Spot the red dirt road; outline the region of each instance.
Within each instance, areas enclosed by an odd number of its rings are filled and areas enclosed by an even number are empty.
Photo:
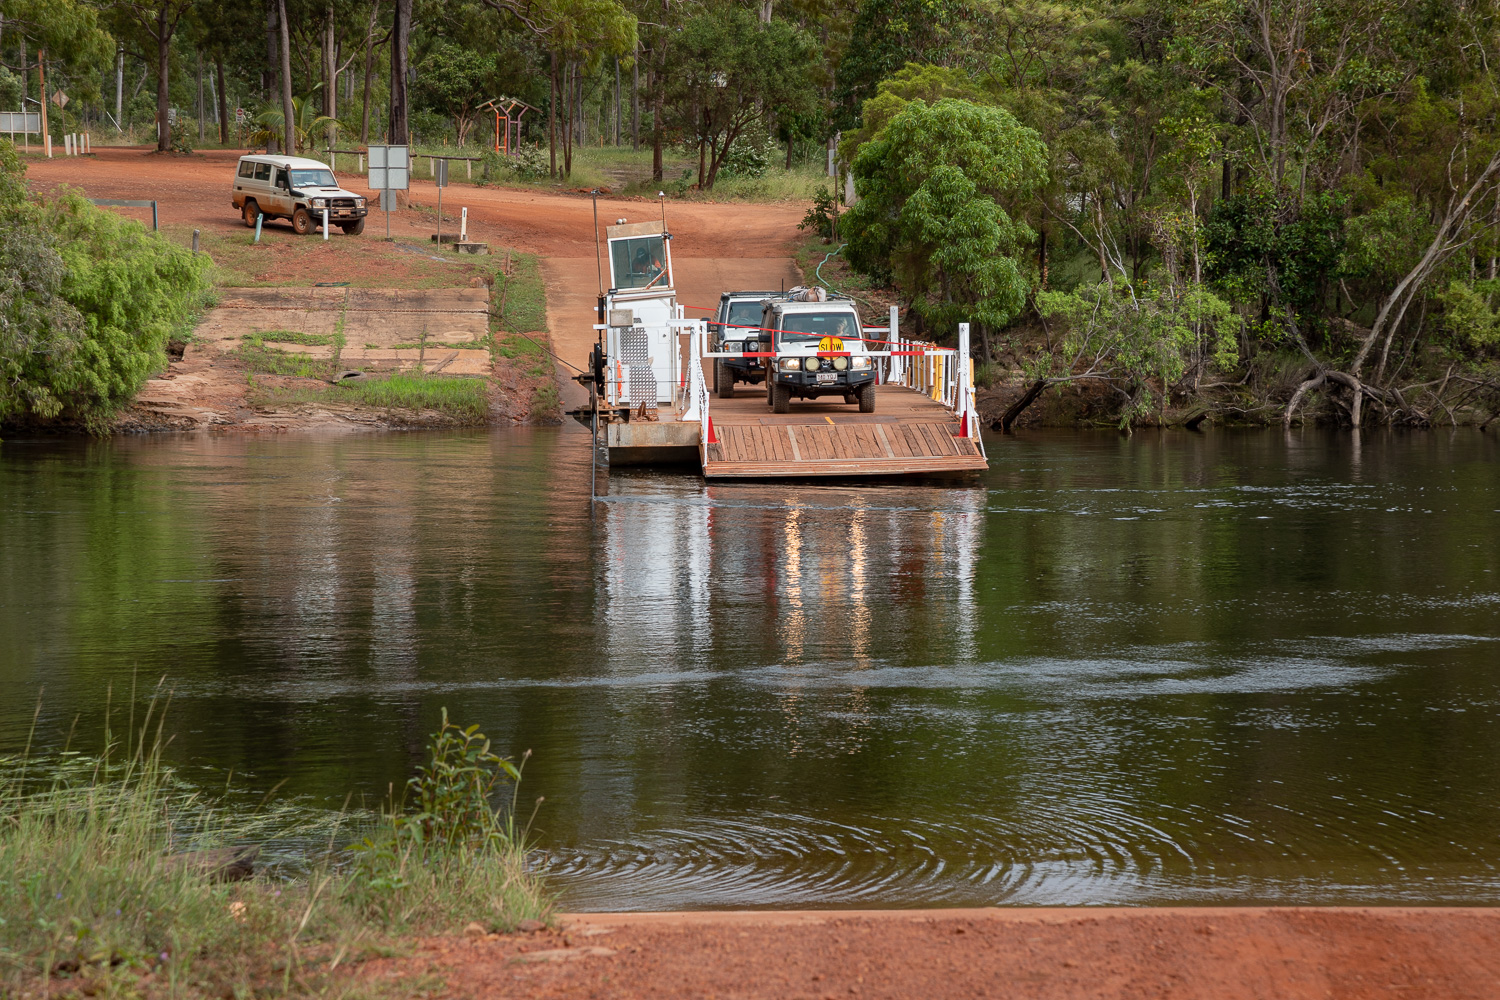
[[[229,198],[237,151],[209,151],[189,156],[162,155],[139,148],[97,147],[89,157],[27,158],[29,180],[38,186],[73,185],[94,198],[158,200],[163,225],[188,225],[205,230],[238,231],[242,226]],[[479,239],[549,257],[594,257],[593,204],[589,197],[532,190],[455,184],[444,191],[444,214],[456,218],[461,207],[469,207],[471,232]],[[785,257],[805,208],[794,204],[717,204],[669,202],[666,211],[676,257]],[[600,198],[598,209],[601,227],[623,217],[639,222],[659,218],[661,207],[653,201]],[[411,196],[423,206],[436,206],[437,190],[429,181],[412,181]],[[363,176],[342,169],[338,177],[349,190],[368,193]],[[393,227],[410,236],[411,210],[393,212]],[[384,233],[384,215],[374,210],[364,238]],[[149,222],[150,210],[121,209]],[[435,227],[431,215],[423,215],[420,223],[430,232]],[[350,157],[340,157],[340,165],[353,165]]]
[[[1400,997],[1427,1000],[1492,1000],[1500,995],[1500,909],[1261,908],[947,910],[838,912],[605,914],[564,917],[561,932],[430,940],[409,958],[371,963],[368,975],[438,977],[444,987],[429,994],[445,998],[648,998],[652,1000],[839,998],[1148,998],[1369,1000]]]

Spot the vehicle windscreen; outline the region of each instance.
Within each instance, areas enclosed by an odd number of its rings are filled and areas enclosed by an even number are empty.
[[[762,309],[760,300],[731,302],[724,334],[730,336],[745,334],[754,335],[761,323]]]
[[[824,313],[792,313],[784,316],[781,324],[780,343],[786,345],[816,343],[825,337],[838,337],[848,341],[860,340],[860,333],[856,318],[846,311]]]
[[[610,258],[613,286],[617,290],[657,287],[662,287],[669,283],[665,268],[666,255],[664,238],[658,234],[644,237],[612,240],[610,244]]]
[[[295,188],[308,187],[338,187],[331,171],[326,169],[292,169],[291,174],[291,183]]]

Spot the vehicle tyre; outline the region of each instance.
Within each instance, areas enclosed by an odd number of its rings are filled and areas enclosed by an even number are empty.
[[[775,384],[772,389],[771,396],[771,406],[773,413],[784,414],[788,413],[791,397],[791,391],[790,386],[783,384]]]
[[[735,376],[722,359],[715,359],[714,366],[714,385],[716,397],[723,399],[730,399],[734,397],[735,391]]]
[[[314,224],[311,216],[307,209],[299,206],[294,211],[292,218],[292,229],[299,235],[305,235],[313,230]]]
[[[858,397],[856,393],[850,392],[852,393],[846,393],[843,398],[845,403],[849,405],[855,405],[858,401]]]
[[[247,198],[242,207],[242,219],[246,227],[251,228],[255,227],[260,210],[256,201]]]
[[[861,386],[857,392],[860,413],[875,413],[875,391],[876,387],[874,381],[870,381]]]
[[[341,228],[346,235],[357,236],[363,233],[365,226],[365,219],[362,218],[354,222],[342,224]]]

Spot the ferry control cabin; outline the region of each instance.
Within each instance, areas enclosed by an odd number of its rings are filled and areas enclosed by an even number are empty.
[[[695,463],[707,478],[800,478],[969,473],[987,468],[976,414],[967,325],[961,325],[956,349],[902,340],[894,308],[887,327],[864,326],[854,301],[813,288],[778,293],[762,302],[761,329],[710,338],[709,317],[687,319],[674,283],[670,236],[661,222],[621,223],[606,228],[607,293],[601,296],[590,370],[577,379],[590,390],[591,404],[571,415],[597,432],[611,464]],[[742,369],[748,360],[768,376],[755,383],[718,382],[715,394],[708,390],[716,362],[732,361]]]

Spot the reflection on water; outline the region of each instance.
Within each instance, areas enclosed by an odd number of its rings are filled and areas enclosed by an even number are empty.
[[[0,751],[20,747],[43,686],[42,743],[100,732],[107,689],[166,675],[174,689],[175,757],[191,770],[336,806],[350,789],[372,801],[409,774],[442,705],[516,752],[533,748],[526,792],[546,796],[538,831],[569,907],[1269,901],[1484,901],[1500,895],[1500,627],[1500,456],[1489,435],[1166,434],[1058,434],[990,442],[993,471],[971,485],[704,484],[690,475],[616,473],[602,502],[589,505],[587,435],[549,430],[325,440],[159,439],[100,443],[7,441],[0,450]]]

